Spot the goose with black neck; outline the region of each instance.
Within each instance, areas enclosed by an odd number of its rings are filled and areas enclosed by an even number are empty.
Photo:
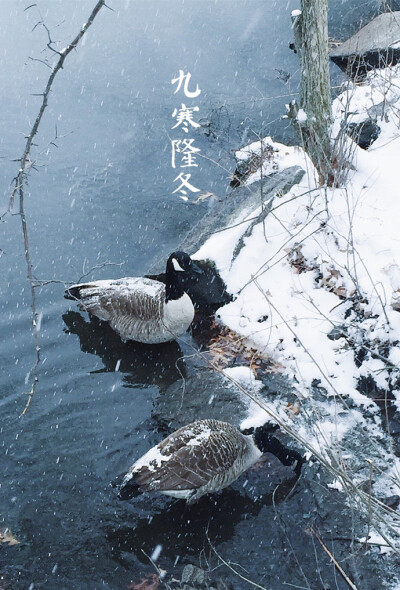
[[[229,485],[254,464],[267,452],[274,454],[283,465],[292,467],[296,476],[300,477],[303,459],[298,452],[286,447],[272,434],[270,424],[242,432],[230,423],[212,419],[204,419],[189,424],[175,431],[136,461],[126,473],[119,490],[120,498],[126,500],[145,492],[160,492],[166,495],[186,500],[189,505],[206,494],[220,490]]]
[[[185,291],[179,278],[180,274],[202,273],[203,271],[192,260],[189,255],[181,251],[176,251],[169,256],[166,266],[166,283],[144,277],[127,277],[115,280],[102,280],[81,284],[73,285],[66,290],[66,298],[78,301],[79,308],[109,323],[124,341],[131,340],[148,344],[157,344],[174,340],[184,333],[190,325],[194,317],[194,306],[189,296]]]

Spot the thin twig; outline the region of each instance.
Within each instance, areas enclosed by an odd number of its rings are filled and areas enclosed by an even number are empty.
[[[351,590],[359,590],[355,585],[350,579],[347,575],[334,556],[322,540],[316,531],[311,526],[310,531],[311,533],[320,543],[325,552],[327,553],[335,567],[348,585]]]
[[[305,582],[307,585],[308,590],[311,590],[307,577],[296,554],[295,550],[293,546],[289,535],[288,534],[287,529],[283,520],[276,507],[275,498],[276,491],[279,486],[276,486],[272,495],[272,502],[275,514],[275,517],[280,525],[282,531],[285,537],[285,544],[287,544],[293,557],[297,564],[298,569]]]
[[[36,359],[29,375],[32,379],[32,384],[28,394],[28,399],[20,416],[24,416],[28,410],[35,392],[38,379],[38,367],[40,363],[40,347],[38,329],[38,315],[36,306],[35,285],[35,279],[33,275],[33,267],[30,256],[28,233],[24,204],[24,189],[30,169],[34,168],[34,163],[31,159],[31,149],[34,144],[33,140],[37,133],[45,110],[48,104],[48,97],[57,73],[62,69],[66,58],[77,46],[83,36],[104,4],[106,0],[99,0],[92,11],[87,21],[73,40],[64,50],[58,52],[51,47],[53,42],[50,35],[50,31],[43,22],[39,23],[46,29],[49,40],[47,47],[59,55],[57,62],[53,68],[42,97],[42,102],[33,126],[27,138],[22,156],[19,160],[20,166],[17,174],[13,181],[14,187],[11,192],[7,209],[0,218],[1,222],[12,211],[15,195],[19,194],[19,213],[21,220],[27,269],[27,276],[30,286],[31,294],[32,326],[35,345]]]
[[[244,576],[239,572],[233,568],[230,564],[223,559],[212,544],[210,540],[207,531],[205,534],[210,547],[213,551],[219,560],[227,567],[237,576],[251,585],[260,589],[261,590],[268,590],[268,589],[253,581],[249,579]]]
[[[87,271],[82,274],[76,282],[79,283],[83,280],[82,279],[86,277],[91,274],[94,270],[98,270],[103,268],[107,266],[117,266],[121,267],[125,263],[123,262],[119,263],[107,262],[103,262],[105,263],[100,263],[92,267]]]
[[[298,232],[290,236],[267,261],[262,264],[258,269],[252,278],[247,281],[241,288],[238,292],[238,295],[250,284],[264,274],[269,270],[277,263],[279,263],[282,259],[286,258],[287,254],[284,254],[283,257],[274,262],[271,266],[269,264],[276,256],[279,252],[295,238],[303,232],[304,228],[311,224],[324,210],[318,212],[312,216],[310,220],[305,223]],[[316,229],[296,243],[297,247],[306,240],[310,237],[317,232],[321,231],[323,226],[319,225]]]

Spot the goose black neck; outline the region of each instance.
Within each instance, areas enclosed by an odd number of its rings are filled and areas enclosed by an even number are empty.
[[[178,271],[175,270],[171,259],[169,259],[167,263],[166,270],[166,302],[173,300],[177,300],[181,298],[185,292],[183,288],[177,275]]]
[[[284,466],[291,466],[295,465],[295,471],[297,475],[300,475],[303,459],[299,453],[286,447],[275,437],[270,434],[266,434],[262,427],[256,429],[253,438],[257,447],[262,453],[269,452],[277,457]]]

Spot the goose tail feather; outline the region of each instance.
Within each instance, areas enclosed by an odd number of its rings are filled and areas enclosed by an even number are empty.
[[[71,286],[66,289],[65,288],[64,297],[67,299],[72,300],[76,300],[74,301],[81,299],[82,295],[81,293],[81,289],[87,285],[80,284],[76,284]]]
[[[101,286],[97,283],[78,284],[74,285],[67,288],[64,295],[66,299],[78,301],[78,305],[81,310],[91,313],[101,319],[106,321],[110,319],[109,311],[106,308],[101,301]]]
[[[128,500],[135,497],[139,496],[142,492],[139,486],[134,477],[128,478],[126,475],[123,481],[119,488],[118,497],[122,500]]]

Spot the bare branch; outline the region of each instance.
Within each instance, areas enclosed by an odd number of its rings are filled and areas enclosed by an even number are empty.
[[[82,28],[70,44],[66,48],[59,52],[50,47],[53,51],[59,55],[57,62],[53,68],[45,89],[41,106],[33,126],[28,136],[24,151],[20,160],[21,166],[16,178],[16,183],[22,186],[26,180],[25,173],[27,165],[29,162],[30,152],[34,138],[37,134],[40,123],[48,103],[48,99],[51,88],[58,71],[62,69],[66,58],[72,50],[76,48],[81,39],[91,25],[94,19],[104,4],[106,0],[99,0],[96,4],[87,22],[83,24]],[[12,205],[12,201],[5,213],[0,218],[0,222],[11,211]],[[50,36],[50,32],[47,26],[42,21],[41,23],[47,31],[49,36],[49,44],[53,43]],[[10,200],[14,197],[16,191],[13,191]]]
[[[29,56],[28,59],[32,61],[36,61],[41,63],[43,64],[50,69],[52,69],[51,65],[47,62],[47,61],[36,58]],[[39,94],[42,96],[43,96],[43,94]]]
[[[91,25],[99,11],[105,5],[105,0],[98,0],[87,21],[73,40],[66,48],[59,52],[50,47],[53,42],[50,35],[50,31],[43,21],[39,22],[35,27],[40,24],[44,27],[47,32],[49,40],[47,46],[53,51],[58,54],[59,58],[53,68],[42,96],[42,103],[32,128],[26,139],[25,149],[19,160],[20,164],[18,172],[12,182],[14,186],[11,192],[7,209],[0,218],[1,222],[12,211],[16,194],[19,194],[19,213],[21,220],[28,280],[30,284],[31,295],[32,325],[36,357],[35,362],[29,374],[32,381],[32,385],[28,394],[28,399],[21,416],[25,415],[33,398],[38,380],[37,372],[40,361],[40,347],[38,329],[38,315],[36,306],[35,281],[33,273],[33,267],[30,256],[27,224],[24,207],[24,188],[30,170],[35,168],[35,162],[31,160],[31,147],[35,145],[33,141],[38,131],[43,115],[48,104],[48,98],[55,78],[60,69],[62,69],[66,58],[77,46],[80,40]],[[32,8],[33,4],[26,8]]]
[[[35,288],[45,286],[49,284],[63,284],[64,286],[76,284],[81,282],[81,280],[90,274],[95,270],[101,269],[110,266],[123,266],[124,262],[117,263],[107,261],[95,265],[85,272],[82,276],[75,280],[71,281],[60,279],[40,279],[33,275],[33,285]]]
[[[267,590],[266,588],[244,576],[236,570],[226,561],[220,555],[212,544],[210,540],[207,531],[206,533],[206,537],[211,549],[212,549],[215,554],[220,561],[233,572],[237,576],[251,585],[262,590]]]
[[[319,542],[326,553],[327,553],[335,567],[347,584],[351,590],[358,590],[354,583],[350,579],[344,571],[334,556],[322,540],[316,531],[311,527],[310,532]]]
[[[107,266],[121,266],[125,263],[122,263],[105,262],[96,265],[91,268],[83,273],[76,282],[79,283],[81,282],[83,278],[87,277],[90,274],[95,270],[101,269]]]

